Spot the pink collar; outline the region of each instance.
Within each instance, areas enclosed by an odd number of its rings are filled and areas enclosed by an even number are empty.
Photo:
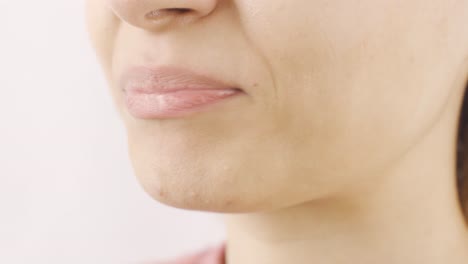
[[[169,262],[163,262],[159,264],[225,264],[226,243],[224,242],[219,245],[202,250],[202,251],[190,254],[186,256],[181,257]]]

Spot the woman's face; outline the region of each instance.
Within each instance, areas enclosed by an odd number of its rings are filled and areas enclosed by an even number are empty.
[[[93,43],[106,74],[115,104],[128,132],[129,153],[135,173],[145,190],[158,201],[180,208],[224,212],[244,212],[275,209],[359,188],[383,177],[381,171],[411,148],[437,120],[453,92],[453,82],[465,69],[461,66],[467,49],[466,0],[354,0],[90,0],[88,4],[88,22]],[[127,110],[120,80],[130,68],[141,66],[182,68],[199,72],[240,88],[245,93],[185,117],[158,119],[135,117]],[[156,10],[162,11],[160,19],[146,15]],[[180,12],[172,8],[183,8],[189,11]]]

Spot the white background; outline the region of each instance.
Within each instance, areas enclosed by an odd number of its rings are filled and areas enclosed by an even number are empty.
[[[118,118],[99,67],[88,42],[85,29],[83,0],[50,0],[46,1],[30,0],[0,0],[0,263],[14,264],[19,263],[138,263],[138,261],[163,259],[218,243],[224,238],[224,230],[218,215],[170,208],[157,203],[144,192],[133,174],[127,154],[125,130]]]

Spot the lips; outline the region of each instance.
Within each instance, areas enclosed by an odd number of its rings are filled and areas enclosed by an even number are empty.
[[[131,115],[137,118],[146,119],[181,118],[201,112],[207,111],[220,103],[225,102],[229,99],[245,93],[240,89],[232,86],[221,81],[184,69],[172,67],[135,67],[124,73],[120,81],[120,84],[124,93],[126,107]]]

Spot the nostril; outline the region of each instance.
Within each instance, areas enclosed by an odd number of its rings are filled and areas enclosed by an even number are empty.
[[[187,13],[193,10],[189,9],[190,8],[168,8],[165,10],[167,10],[171,12],[177,13],[178,14],[182,14]]]
[[[147,13],[145,17],[148,19],[153,19],[151,20],[159,19],[163,18],[167,16],[182,15],[189,13],[193,10],[192,9],[186,8],[165,8],[167,9],[162,9],[154,10],[148,13]]]

